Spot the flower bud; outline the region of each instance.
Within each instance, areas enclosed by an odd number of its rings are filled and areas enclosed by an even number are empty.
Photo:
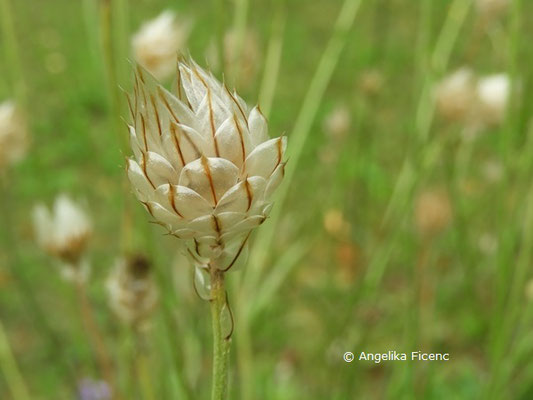
[[[272,206],[269,199],[283,178],[286,141],[284,137],[269,139],[267,121],[257,106],[250,110],[244,101],[192,61],[190,63],[180,62],[178,86],[175,94],[168,92],[145,71],[137,67],[134,101],[129,103],[133,121],[130,127],[130,139],[134,157],[128,160],[128,175],[135,193],[152,217],[172,235],[183,240],[186,245],[186,253],[195,265],[213,264],[224,270],[231,268],[245,247],[252,230],[264,222]]]

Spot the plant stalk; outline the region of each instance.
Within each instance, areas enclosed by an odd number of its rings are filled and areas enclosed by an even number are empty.
[[[29,400],[30,398],[29,393],[21,373],[18,367],[10,346],[9,342],[1,321],[0,322],[0,369],[3,373],[7,384],[14,400]]]
[[[210,302],[212,319],[214,348],[213,349],[213,365],[212,400],[223,400],[227,398],[229,354],[231,339],[223,336],[222,327],[222,312],[226,302],[226,296],[224,280],[224,273],[214,266],[210,265],[211,285],[211,297]]]
[[[112,369],[112,364],[103,338],[96,322],[90,302],[87,296],[85,283],[76,280],[76,293],[78,298],[81,316],[85,329],[89,336],[91,343],[96,354],[100,370],[104,378],[112,389],[115,397],[113,398],[118,398],[116,390],[114,375]]]

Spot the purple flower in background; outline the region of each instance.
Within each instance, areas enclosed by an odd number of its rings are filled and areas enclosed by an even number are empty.
[[[86,378],[79,381],[78,386],[78,400],[111,400],[111,391],[108,384],[104,381],[93,380],[88,378]]]

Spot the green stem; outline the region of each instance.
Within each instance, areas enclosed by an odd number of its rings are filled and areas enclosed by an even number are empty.
[[[22,73],[19,50],[15,31],[12,12],[10,2],[9,0],[0,0],[0,27],[1,37],[3,38],[5,62],[8,66],[10,78],[19,104],[26,112],[26,87]]]
[[[213,367],[212,400],[223,400],[227,398],[228,375],[229,354],[231,339],[223,336],[222,327],[222,312],[226,302],[226,295],[224,283],[224,273],[216,268],[216,266],[211,266],[210,270],[211,278],[211,301],[210,299],[213,331],[213,339],[214,343],[213,350]]]
[[[7,384],[14,400],[29,400],[30,398],[29,394],[10,347],[8,339],[1,321],[0,322],[0,366],[3,373]]]
[[[152,384],[152,378],[150,372],[150,365],[145,342],[142,332],[140,332],[135,328],[136,355],[135,360],[136,368],[141,390],[143,400],[155,400],[154,388]]]
[[[261,84],[259,100],[263,114],[268,118],[274,97],[280,67],[286,18],[285,6],[280,3],[277,10],[275,17],[272,24],[272,32],[267,51],[267,54],[265,62],[265,68]]]

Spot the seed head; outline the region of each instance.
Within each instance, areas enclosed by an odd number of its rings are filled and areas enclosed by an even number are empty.
[[[171,234],[185,241],[187,254],[196,266],[214,263],[220,269],[230,269],[245,246],[251,231],[265,220],[271,207],[270,196],[282,180],[285,164],[283,160],[286,144],[285,137],[269,139],[267,121],[257,106],[250,110],[244,101],[192,61],[180,62],[178,68],[178,82],[176,94],[169,93],[141,68],[137,68],[134,96],[130,109],[133,121],[130,127],[130,138],[134,157],[128,160],[128,175],[135,193],[152,217]]]
[[[151,277],[150,270],[151,267],[149,261],[143,256],[137,255],[117,260],[113,269],[107,281],[107,286],[109,297],[109,303],[111,308],[122,321],[137,328],[141,329],[146,327],[147,320],[157,304],[158,295],[156,287]]]
[[[183,49],[190,33],[192,26],[192,21],[183,18],[179,20],[175,14],[170,11],[165,11],[156,18],[145,23],[136,34],[132,37],[132,46],[134,58],[158,79],[167,79],[175,72],[175,66],[176,54]]]

